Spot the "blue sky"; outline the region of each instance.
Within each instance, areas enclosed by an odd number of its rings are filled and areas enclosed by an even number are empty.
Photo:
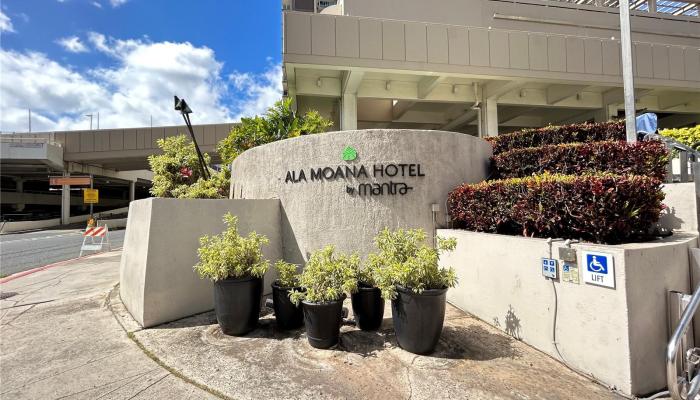
[[[32,108],[32,130],[84,129],[90,125],[84,114],[100,112],[101,128],[126,127],[148,125],[152,116],[154,125],[180,123],[178,115],[172,111],[172,94],[186,98],[195,112],[192,117],[194,123],[222,122],[261,112],[281,95],[281,5],[279,1],[246,1],[84,0],[3,0],[0,18],[0,128],[3,132],[27,130],[27,108]]]

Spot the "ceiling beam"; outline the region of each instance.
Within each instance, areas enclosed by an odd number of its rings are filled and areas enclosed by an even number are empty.
[[[700,94],[694,93],[668,93],[664,94],[658,95],[658,105],[659,109],[664,110],[670,109],[675,107],[688,105],[693,102],[700,102]]]
[[[609,105],[610,104],[618,104],[624,102],[624,94],[622,88],[613,88],[603,93],[603,99],[602,97],[603,104]],[[652,93],[654,91],[651,89],[634,89],[635,99],[639,99],[643,97]]]
[[[439,76],[426,76],[422,77],[418,83],[418,99],[424,99],[430,95],[437,86],[445,80],[445,77]]]
[[[510,92],[520,88],[524,86],[525,82],[515,80],[517,81],[492,81],[487,83],[484,87],[483,91],[485,99],[493,100],[497,100],[504,95]]]
[[[445,130],[449,131],[457,128],[472,121],[477,118],[479,110],[470,108],[460,115],[440,127],[440,130]]]
[[[342,93],[345,94],[356,94],[364,76],[364,72],[356,70],[349,70],[343,72]]]
[[[547,99],[547,103],[551,105],[555,105],[564,100],[578,94],[584,90],[588,86],[580,85],[566,85],[554,84],[546,87]]]
[[[397,120],[401,118],[416,102],[415,101],[411,101],[401,100],[402,101],[397,101],[393,106],[392,112],[393,114],[393,120]]]

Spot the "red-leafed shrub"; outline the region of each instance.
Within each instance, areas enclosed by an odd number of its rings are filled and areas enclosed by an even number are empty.
[[[646,234],[659,217],[664,196],[658,179],[643,176],[603,174],[575,176],[542,174],[538,176],[500,180],[463,185],[453,190],[448,196],[448,209],[456,228],[485,232],[540,237],[566,238],[612,244],[627,242]]]
[[[568,143],[606,141],[613,140],[624,140],[626,137],[625,121],[612,121],[603,123],[586,123],[557,126],[550,126],[534,129],[528,129],[514,132],[493,137],[487,139],[493,146],[493,153],[496,155],[513,149],[535,147],[547,145]]]
[[[570,175],[580,175],[585,173],[602,172],[608,172],[620,175],[641,175],[653,177],[661,180],[665,177],[667,164],[669,155],[665,145],[660,141],[638,142],[632,144],[622,141],[597,142],[551,145],[533,148],[516,149],[501,153],[491,158],[495,177],[500,178],[506,178],[525,177],[546,172]]]

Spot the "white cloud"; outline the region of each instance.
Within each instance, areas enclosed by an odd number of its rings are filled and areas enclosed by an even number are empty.
[[[261,74],[255,74],[235,72],[229,75],[229,79],[239,94],[240,99],[236,103],[236,121],[242,117],[247,117],[262,113],[282,97],[282,67],[279,65],[272,65],[268,70]]]
[[[92,5],[98,8],[102,8],[102,4],[101,3],[97,1],[95,1],[91,2]]]
[[[14,32],[14,28],[11,20],[1,9],[0,11],[0,32]]]
[[[111,3],[112,7],[118,7],[126,3],[129,0],[110,0],[110,5]]]
[[[71,36],[73,37],[68,37],[57,40],[56,42],[63,47],[66,51],[74,53],[78,53],[87,52],[88,48],[83,44],[79,37],[75,36]]]
[[[214,51],[206,47],[196,47],[189,43],[159,42],[155,43],[144,40],[118,40],[96,33],[90,33],[87,40],[95,49],[108,55],[114,60],[114,65],[81,72],[55,61],[40,53],[0,50],[0,70],[4,71],[0,84],[0,131],[27,131],[27,107],[32,109],[32,127],[34,131],[47,130],[84,129],[89,125],[83,114],[100,112],[100,128],[148,126],[152,115],[154,125],[182,124],[181,117],[173,110],[172,95],[185,97],[194,111],[192,117],[193,123],[217,123],[235,120],[240,116],[260,113],[281,96],[281,67],[273,65],[263,74],[235,73],[225,79],[221,77],[222,63],[216,59]],[[228,101],[235,95],[236,101]]]

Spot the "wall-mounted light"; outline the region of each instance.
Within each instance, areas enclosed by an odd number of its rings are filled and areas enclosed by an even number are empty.
[[[581,93],[577,93],[576,96],[576,100],[579,101],[580,101],[582,97]]]
[[[452,86],[452,92],[453,94],[457,94],[458,88],[456,84]]]
[[[525,89],[521,89],[519,92],[519,97],[523,98],[526,97],[526,91]]]
[[[387,91],[391,90],[391,83],[390,81],[386,81],[385,86],[385,88]]]
[[[316,82],[317,87],[322,87],[322,79],[319,77]]]

